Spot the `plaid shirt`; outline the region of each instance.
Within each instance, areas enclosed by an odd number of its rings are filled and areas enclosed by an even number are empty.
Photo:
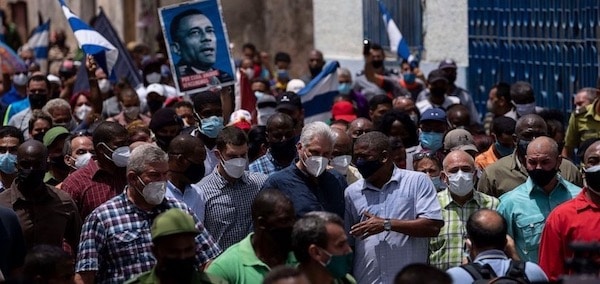
[[[255,172],[262,173],[268,175],[279,171],[285,168],[290,165],[278,165],[269,151],[266,154],[260,157],[253,162],[249,164],[249,172]]]
[[[171,208],[180,208],[189,212],[194,218],[201,233],[197,237],[197,256],[203,265],[220,254],[221,250],[204,227],[186,205],[174,199],[167,198],[150,211],[141,210],[128,199],[125,191],[98,207],[88,216],[83,227],[77,259],[76,272],[91,271],[96,271],[96,283],[122,283],[138,274],[151,270],[156,262],[151,250],[152,243],[150,229],[154,218],[159,214]]]
[[[430,253],[429,260],[430,264],[444,270],[461,265],[463,259],[466,255],[464,249],[466,233],[466,222],[471,214],[480,209],[484,208],[496,210],[500,201],[496,198],[477,191],[473,191],[473,198],[461,206],[453,200],[448,189],[445,189],[437,194],[438,199],[442,208],[442,214],[444,222],[444,226],[442,227],[438,236],[430,239],[429,252]]]

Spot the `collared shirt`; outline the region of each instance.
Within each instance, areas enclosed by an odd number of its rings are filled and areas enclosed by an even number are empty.
[[[319,177],[315,178],[300,170],[294,162],[291,165],[284,169],[269,176],[262,188],[267,188],[278,189],[288,196],[292,202],[297,216],[301,217],[305,214],[312,211],[326,211],[338,214],[342,219],[344,215],[344,190],[347,186],[346,180],[341,174],[334,170],[325,170]]]
[[[29,131],[29,119],[30,121],[32,115],[32,111],[31,108],[27,107],[14,115],[9,120],[7,125],[16,127],[17,128],[23,133],[24,137],[26,140],[30,138],[31,138],[28,129]],[[20,101],[16,103],[19,103],[23,101]],[[28,101],[30,100],[25,100]]]
[[[390,180],[380,189],[362,179],[349,186],[345,192],[346,208],[344,221],[346,232],[350,231],[351,226],[362,221],[362,213],[367,211],[381,218],[386,218],[404,220],[414,220],[421,218],[436,220],[443,220],[441,213],[441,208],[436,196],[436,190],[430,178],[423,173],[405,170],[394,167]],[[392,283],[397,272],[407,265],[413,263],[427,263],[429,238],[413,237],[393,231],[385,231],[378,234],[362,239],[349,238],[350,243],[355,245],[354,274],[358,283]]]
[[[530,177],[526,182],[513,190],[501,196],[498,211],[506,220],[508,227],[508,233],[515,241],[516,249],[522,260],[530,261],[538,263],[538,254],[540,239],[546,218],[552,210],[562,203],[571,199],[577,195],[582,189],[566,180],[557,175],[558,182],[553,190],[548,194],[543,189],[533,183]]]
[[[191,184],[186,186],[183,192],[169,181],[167,183],[167,188],[165,196],[173,198],[180,201],[184,203],[189,207],[192,212],[194,212],[200,221],[204,221],[205,205],[205,200],[202,198],[204,197],[199,188],[195,184]]]
[[[568,126],[565,136],[565,147],[572,149],[577,148],[582,142],[592,138],[600,138],[600,115],[595,110],[598,103],[598,99],[595,102],[585,107],[585,112],[578,114],[572,113],[569,119]]]
[[[227,284],[227,281],[215,276],[202,272],[198,271],[194,271],[190,282],[188,283],[195,284]],[[156,272],[156,266],[152,270],[141,274],[125,282],[125,284],[160,284],[160,280]]]
[[[69,175],[63,182],[61,189],[70,194],[79,209],[80,215],[83,220],[97,207],[118,194],[122,192],[127,183],[125,176],[115,176],[99,168],[96,161],[92,160],[87,165],[82,168],[77,170]]]
[[[526,181],[528,177],[527,169],[518,161],[516,153],[514,153],[500,159],[495,163],[490,165],[483,170],[477,186],[478,190],[494,197],[499,197],[503,194],[512,190]],[[562,178],[578,186],[583,186],[583,181],[582,176],[580,171],[573,163],[566,159],[562,159],[561,165],[559,167],[559,173]]]
[[[486,250],[477,255],[474,261],[482,265],[489,264],[497,276],[505,276],[508,272],[511,262],[511,261],[501,250]],[[526,262],[524,272],[528,280],[532,283],[546,283],[548,280],[541,268],[536,264],[532,262]],[[453,280],[453,283],[473,283],[474,280],[470,273],[461,267],[454,267],[447,270],[447,272]]]
[[[254,172],[262,173],[268,175],[279,171],[289,166],[290,165],[279,165],[275,160],[269,150],[267,153],[254,161],[249,165],[249,171]]]
[[[481,153],[475,157],[475,164],[478,169],[481,170],[485,169],[488,166],[494,163],[499,159],[496,155],[494,151],[494,145],[491,145],[487,150]]]
[[[499,202],[497,198],[481,193],[477,191],[473,191],[473,197],[462,206],[455,202],[450,193],[449,189],[445,189],[437,194],[438,200],[441,206],[444,225],[441,229],[438,236],[430,239],[429,250],[429,263],[443,270],[460,265],[466,256],[464,249],[466,233],[466,224],[470,215],[476,211],[483,208],[496,210]]]
[[[203,264],[216,257],[221,251],[210,235],[185,204],[170,198],[165,198],[162,203],[156,206],[150,211],[145,211],[139,208],[128,199],[126,190],[120,194],[98,207],[88,216],[82,230],[81,241],[77,257],[76,272],[89,271],[96,271],[96,283],[122,283],[136,275],[150,270],[156,262],[151,250],[152,243],[150,229],[155,217],[171,208],[179,208],[186,211],[192,215],[200,233],[196,238],[198,259]]]
[[[253,173],[245,171],[241,178],[232,183],[228,182],[225,178],[220,175],[216,167],[210,175],[204,178],[200,183],[198,187],[203,195],[202,199],[205,200],[205,218],[200,220],[204,223],[206,228],[217,241],[223,250],[238,242],[248,235],[252,230],[252,223],[251,206],[252,202],[261,189],[261,188],[268,176],[260,173]]]
[[[39,244],[47,244],[62,247],[64,238],[72,249],[76,250],[78,244],[82,221],[78,214],[77,207],[71,198],[65,193],[51,186],[43,185],[42,189],[37,194],[35,199],[27,199],[17,187],[16,181],[12,186],[0,194],[0,205],[8,207],[13,209],[17,215],[22,228],[26,246],[29,249]]]
[[[208,148],[209,147],[203,146],[205,147],[206,157],[204,161],[205,171],[205,177],[209,175],[212,171],[210,170],[216,168],[218,163],[220,162],[220,160],[216,155],[213,150]]]
[[[592,242],[600,242],[600,234],[598,230],[600,227],[600,206],[589,199],[586,193],[589,189],[584,188],[579,195],[573,199],[562,204],[553,210],[547,218],[545,227],[542,234],[540,245],[540,265],[546,273],[551,281],[557,281],[562,274],[570,274],[573,272],[565,269],[561,260],[567,259],[573,257],[573,252],[569,246],[573,241]]]
[[[224,279],[231,284],[262,283],[265,275],[272,269],[257,257],[252,244],[252,238],[255,233],[251,233],[239,242],[233,245],[226,250],[209,265],[205,271],[210,274],[215,275]],[[286,261],[286,265],[296,266],[297,262],[292,252],[290,252]]]

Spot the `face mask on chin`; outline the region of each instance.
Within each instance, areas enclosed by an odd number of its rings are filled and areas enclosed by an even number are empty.
[[[588,189],[594,194],[599,197],[600,197],[600,165],[595,165],[584,170],[585,178],[585,183]]]

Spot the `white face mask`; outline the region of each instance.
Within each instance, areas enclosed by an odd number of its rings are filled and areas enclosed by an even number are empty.
[[[99,81],[98,79],[98,84],[99,90],[101,93],[105,93],[109,92],[111,88],[111,84],[109,80],[107,79],[100,79]]]
[[[222,157],[222,164],[223,168],[227,174],[228,175],[233,178],[237,179],[241,177],[243,175],[246,168],[248,162],[247,159],[243,158],[236,158],[228,160],[224,160]]]
[[[28,78],[27,74],[23,73],[21,73],[13,76],[13,83],[18,86],[23,86],[27,84]]]
[[[350,155],[343,155],[335,157],[331,160],[331,165],[332,165],[334,169],[343,175],[346,175],[351,159],[352,161],[352,156]]]
[[[157,83],[159,83],[161,79],[161,74],[156,72],[154,72],[149,74],[148,74],[144,77],[146,77],[146,81],[150,84]]]
[[[130,154],[130,150],[128,146],[123,146],[116,149],[114,151],[103,142],[99,144],[103,144],[105,148],[111,151],[112,152],[111,157],[106,156],[106,154],[104,154],[106,158],[110,160],[118,167],[126,167],[127,165]]]
[[[465,172],[459,170],[458,172],[453,174],[447,173],[448,177],[448,187],[450,191],[454,194],[458,196],[465,196],[470,193],[473,189],[474,184],[473,179],[473,173]]]
[[[88,164],[88,162],[91,160],[92,154],[88,152],[86,154],[80,155],[76,158],[75,163],[74,165],[75,169],[79,169],[83,167]]]
[[[163,200],[165,196],[166,190],[166,182],[164,181],[151,182],[147,184],[144,183],[138,175],[138,179],[144,186],[142,192],[136,189],[143,197],[147,203],[152,205],[156,205],[160,204]]]
[[[254,77],[254,70],[252,68],[248,68],[243,71],[246,76],[249,80],[252,80]]]
[[[140,113],[140,107],[138,106],[130,106],[132,107],[128,107],[124,108],[124,114],[127,118],[132,120],[137,119]]]
[[[84,104],[75,108],[75,115],[80,121],[84,120],[91,111],[93,109],[89,106]]]
[[[303,160],[303,162],[305,166],[308,173],[313,176],[316,177],[320,176],[326,169],[326,167],[329,163],[329,159],[326,158],[321,156],[314,156],[308,157],[305,152],[305,160]]]

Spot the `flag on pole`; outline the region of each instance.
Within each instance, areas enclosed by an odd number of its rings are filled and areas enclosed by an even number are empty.
[[[38,62],[41,60],[47,60],[48,56],[49,40],[50,20],[49,20],[34,29],[30,37],[27,42],[30,47],[34,49],[35,57]]]
[[[339,94],[338,85],[337,70],[340,64],[336,61],[333,61],[326,64],[321,72],[314,78],[302,89],[298,92],[304,109],[305,121],[307,123],[315,121],[328,121],[331,117],[331,110],[334,97]]]
[[[74,14],[70,10],[65,4],[64,0],[58,0],[61,6],[63,12],[70,26],[71,27],[78,42],[79,47],[83,50],[85,54],[89,54],[93,55],[96,61],[105,71],[109,76],[113,76],[113,68],[117,60],[119,53],[117,49],[99,33],[84,22]]]
[[[388,11],[382,1],[378,0],[379,7],[381,12],[384,24],[386,28],[390,45],[390,50],[398,55],[399,58],[408,59],[410,55],[410,50],[408,44],[405,39],[402,35],[398,27],[394,21],[391,17]]]

